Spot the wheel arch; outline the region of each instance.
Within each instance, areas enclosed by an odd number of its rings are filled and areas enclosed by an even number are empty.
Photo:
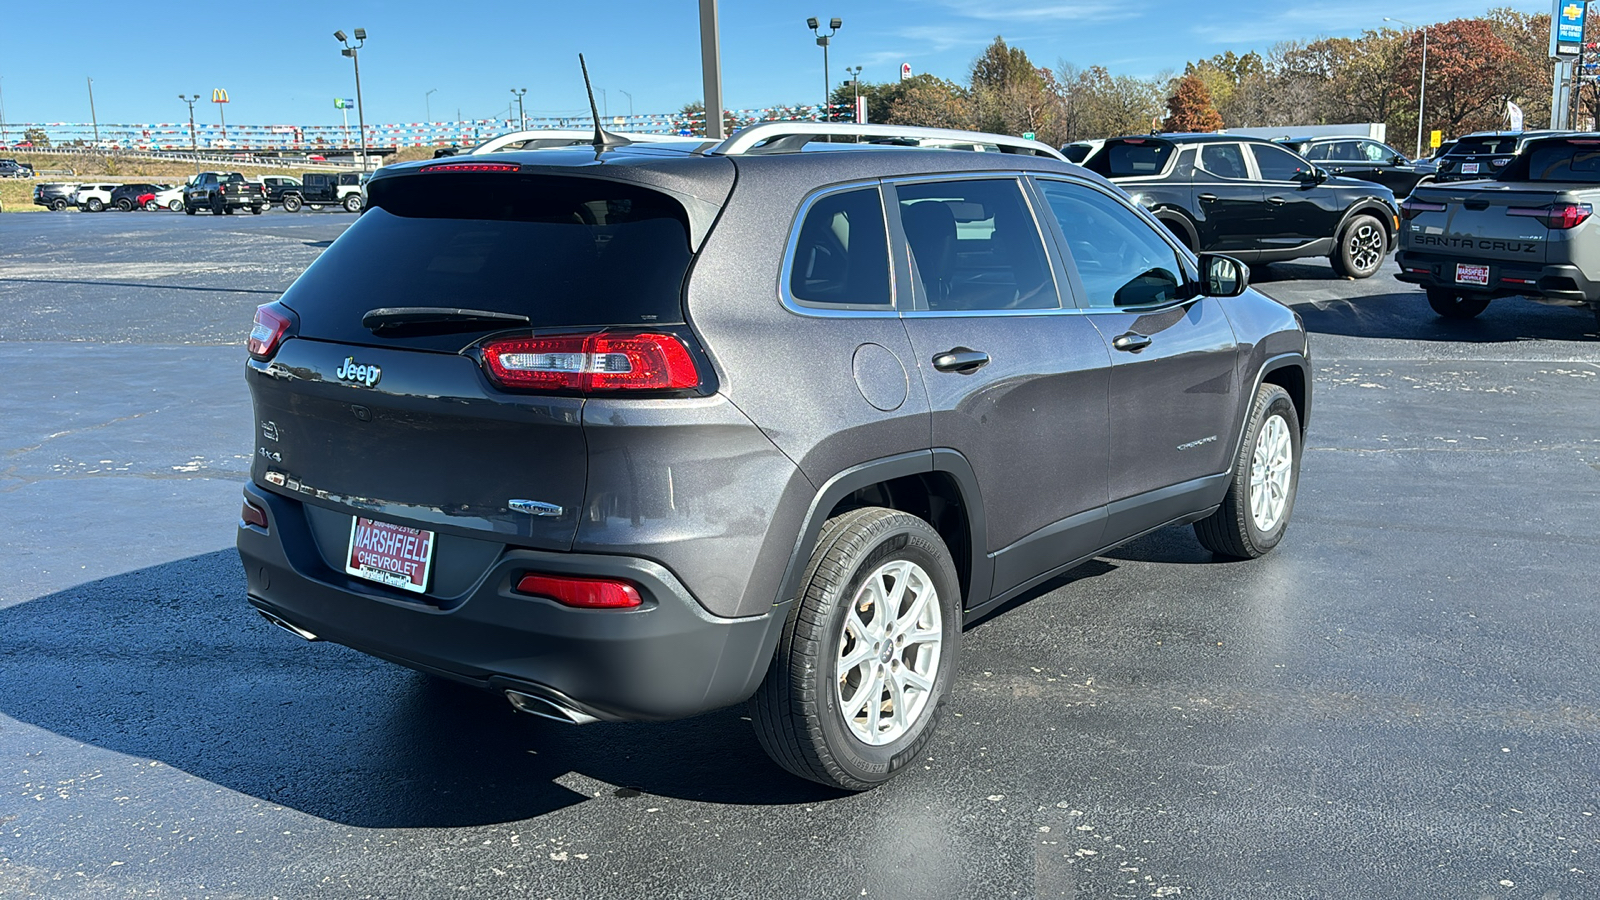
[[[1354,204],[1345,212],[1331,237],[1337,239],[1356,216],[1366,214],[1371,215],[1379,221],[1384,230],[1388,249],[1392,250],[1398,233],[1393,219],[1395,212],[1379,200],[1367,197]]]
[[[860,507],[880,506],[906,512],[928,521],[946,543],[955,562],[966,607],[987,601],[992,579],[992,563],[986,552],[986,525],[975,473],[964,456],[949,448],[908,453],[863,463],[845,470],[830,478],[814,496],[784,575],[777,603],[796,598],[801,588],[800,582],[822,527],[829,518]]]
[[[1302,438],[1308,426],[1310,395],[1308,389],[1308,366],[1303,358],[1293,355],[1285,355],[1276,358],[1264,366],[1260,379],[1260,384],[1273,384],[1283,388],[1289,395],[1300,422]]]

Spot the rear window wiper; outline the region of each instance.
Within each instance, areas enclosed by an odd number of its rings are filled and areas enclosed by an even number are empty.
[[[446,307],[401,307],[372,309],[364,314],[361,324],[374,334],[396,336],[434,334],[446,334],[481,330],[486,327],[508,327],[531,324],[530,317],[518,314]]]

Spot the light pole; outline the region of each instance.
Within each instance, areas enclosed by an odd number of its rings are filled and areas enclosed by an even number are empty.
[[[853,104],[851,118],[858,119],[860,108],[859,76],[862,70],[862,66],[858,65],[853,67],[846,66],[845,71],[851,75],[851,81],[853,89]]]
[[[1422,45],[1421,68],[1419,84],[1418,122],[1416,144],[1416,158],[1421,158],[1423,127],[1423,115],[1425,107],[1425,94],[1428,34],[1426,26],[1417,26],[1406,21],[1389,17],[1383,17],[1383,21],[1396,23],[1420,30],[1422,35]]]
[[[3,77],[0,77],[0,146],[6,145],[5,117],[3,97]]]
[[[358,125],[360,132],[360,142],[362,157],[361,165],[363,173],[367,171],[368,161],[367,141],[364,123],[364,107],[360,81],[358,52],[364,45],[367,34],[364,28],[356,28],[352,31],[357,42],[353,47],[342,30],[336,30],[334,37],[343,44],[342,55],[352,58],[354,66],[358,113]]]
[[[88,87],[88,92],[91,109],[91,117],[93,125],[93,129],[95,149],[99,149],[100,141],[98,131],[97,116],[95,110],[92,88],[92,77],[86,79]]]
[[[816,37],[816,43],[824,49],[824,88],[823,103],[821,111],[825,119],[831,119],[828,109],[831,92],[831,82],[828,65],[828,54],[831,38],[842,25],[842,20],[836,17],[831,19],[829,23],[830,31],[826,36],[819,31],[819,19],[813,17],[807,19],[807,24]]]
[[[619,89],[619,93],[623,94],[628,98],[629,108],[629,119],[631,120],[633,113],[633,99],[631,93],[627,91]],[[4,109],[1,106],[0,109]]]
[[[720,57],[720,39],[717,0],[699,0],[705,121],[705,137],[710,140],[722,140],[725,136],[724,132],[722,87]]]
[[[521,89],[510,89],[516,100],[518,112],[519,126],[518,130],[523,131],[527,130],[527,122],[524,110],[524,97],[527,92],[526,88]]]
[[[180,93],[178,98],[187,104],[189,112],[189,124],[191,135],[191,152],[195,163],[196,175],[199,171],[199,166],[196,128],[194,118],[194,105],[201,98],[198,94],[187,96]]]
[[[437,91],[437,89],[431,89],[425,92],[425,122],[431,122],[431,94]]]

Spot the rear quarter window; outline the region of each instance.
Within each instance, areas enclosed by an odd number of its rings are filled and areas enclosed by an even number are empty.
[[[1108,177],[1155,176],[1163,172],[1174,148],[1171,142],[1141,139],[1132,141],[1110,142],[1083,164],[1088,168]]]

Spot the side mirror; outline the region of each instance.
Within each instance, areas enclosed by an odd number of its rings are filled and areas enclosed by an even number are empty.
[[[1304,185],[1313,185],[1320,184],[1327,180],[1329,176],[1327,172],[1321,168],[1313,165],[1310,171],[1296,173],[1295,179]]]
[[[1410,161],[1404,155],[1396,154],[1391,161],[1394,166],[1404,166],[1410,164]]]
[[[1198,259],[1205,295],[1213,297],[1233,297],[1241,295],[1249,286],[1248,267],[1233,257],[1215,254],[1201,254]]]

